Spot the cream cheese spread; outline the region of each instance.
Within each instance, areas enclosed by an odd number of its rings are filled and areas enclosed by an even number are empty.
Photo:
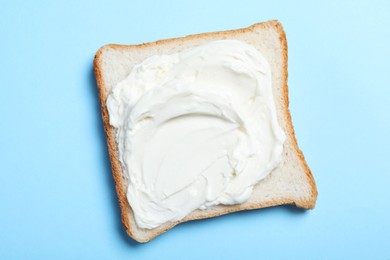
[[[196,209],[203,210],[219,204],[229,205],[242,203],[248,200],[255,184],[265,177],[281,163],[285,135],[277,120],[276,110],[273,97],[270,65],[262,54],[252,46],[238,40],[218,40],[169,55],[158,55],[150,57],[132,68],[128,76],[114,87],[107,100],[110,123],[116,130],[119,157],[128,186],[127,197],[137,224],[140,228],[153,229],[167,222],[180,220]]]

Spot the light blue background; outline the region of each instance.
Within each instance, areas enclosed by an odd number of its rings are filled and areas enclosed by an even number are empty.
[[[0,259],[147,259],[197,259],[214,256],[218,259],[295,259],[390,259],[390,151],[390,5],[385,1],[316,2],[276,1],[238,1],[232,4],[225,1],[171,1],[156,3],[152,1],[134,1],[106,2],[96,1],[1,1],[0,10]],[[99,47],[108,43],[139,43],[203,32],[238,28],[274,18],[281,20],[287,34],[289,49],[289,71],[290,107],[299,144],[315,177],[319,192],[316,210],[305,212],[287,206],[241,213],[180,225],[147,244],[138,244],[127,237],[122,227],[106,147],[92,66],[94,54]]]

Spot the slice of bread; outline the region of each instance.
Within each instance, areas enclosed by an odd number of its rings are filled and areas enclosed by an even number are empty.
[[[253,25],[247,28],[220,32],[207,33],[137,45],[121,45],[111,44],[104,46],[97,51],[94,62],[94,69],[96,77],[105,131],[107,138],[108,148],[122,216],[122,221],[127,232],[132,238],[140,242],[147,242],[178,224],[187,221],[213,217],[237,211],[255,209],[285,204],[293,204],[301,208],[308,209],[314,208],[317,196],[316,186],[310,170],[297,144],[289,110],[288,90],[287,85],[287,45],[285,33],[279,21],[274,20]],[[226,206],[220,205],[203,210],[196,210],[179,221],[164,224],[154,229],[143,229],[138,227],[135,221],[132,210],[127,200],[127,183],[123,176],[118,154],[115,129],[109,124],[109,116],[106,106],[106,100],[112,88],[127,76],[133,66],[153,55],[170,54],[211,41],[221,39],[233,39],[245,42],[255,47],[265,56],[271,66],[272,76],[272,85],[278,120],[286,135],[282,164],[263,180],[256,185],[249,200],[242,204]]]

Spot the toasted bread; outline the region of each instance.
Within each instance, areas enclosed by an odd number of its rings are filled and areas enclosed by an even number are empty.
[[[187,221],[213,217],[237,211],[255,209],[285,204],[292,204],[305,209],[310,209],[314,208],[317,196],[317,191],[314,179],[301,151],[298,147],[289,110],[289,105],[287,81],[287,43],[285,33],[279,21],[274,20],[253,25],[247,28],[227,31],[206,33],[136,45],[119,45],[113,44],[105,45],[97,51],[94,62],[94,67],[99,93],[102,114],[114,179],[121,211],[123,224],[129,236],[140,242],[147,242],[178,224]],[[126,195],[128,187],[124,178],[118,154],[115,129],[109,123],[109,116],[106,105],[107,97],[114,86],[128,75],[133,66],[153,55],[170,54],[188,48],[219,39],[233,39],[245,42],[255,47],[265,56],[271,66],[272,76],[272,87],[277,113],[278,122],[286,134],[286,138],[281,166],[272,171],[272,173],[254,187],[253,192],[249,200],[244,203],[235,205],[219,205],[203,210],[196,210],[179,221],[167,223],[153,229],[143,229],[138,227],[135,221],[131,207],[128,202]]]

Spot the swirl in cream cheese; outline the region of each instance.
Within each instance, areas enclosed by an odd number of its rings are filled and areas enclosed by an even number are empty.
[[[119,155],[123,170],[128,182],[127,198],[139,227],[150,229],[155,228],[167,222],[180,220],[196,209],[205,209],[220,204],[230,205],[246,202],[251,195],[254,185],[268,175],[281,161],[285,135],[278,123],[272,91],[271,72],[268,62],[260,52],[248,44],[234,40],[221,40],[211,42],[170,55],[153,56],[132,68],[128,76],[114,87],[107,100],[107,106],[110,117],[110,124],[115,128]]]

